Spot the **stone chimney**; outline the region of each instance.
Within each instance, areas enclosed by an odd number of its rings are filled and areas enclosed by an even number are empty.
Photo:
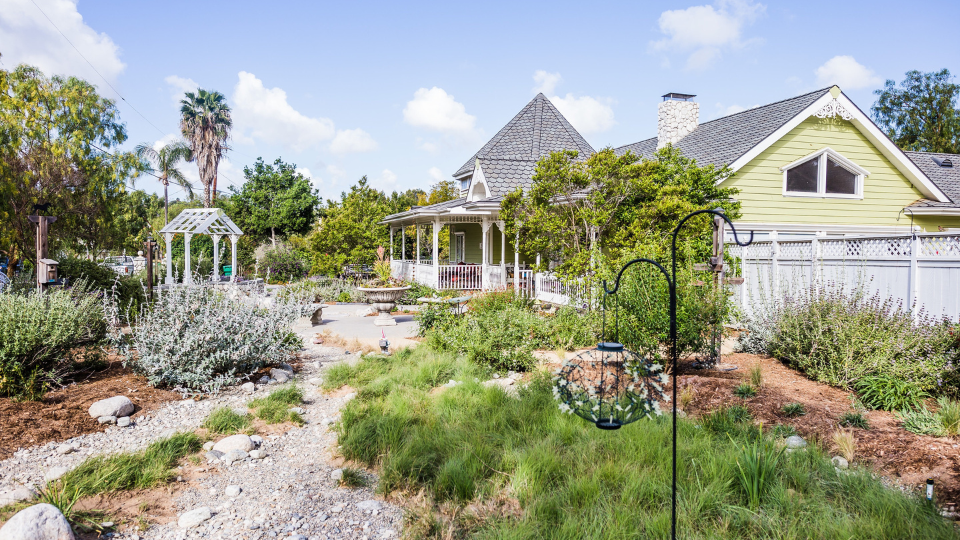
[[[674,145],[698,127],[699,104],[692,100],[696,95],[669,93],[661,97],[665,100],[658,105],[658,134],[657,149],[664,147],[669,143]]]

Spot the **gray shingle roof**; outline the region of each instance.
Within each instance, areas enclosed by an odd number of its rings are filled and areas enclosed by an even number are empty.
[[[466,198],[459,198],[452,200],[448,201],[439,203],[432,205],[416,207],[411,208],[411,210],[428,211],[438,211],[456,207],[462,205],[466,202]]]
[[[532,178],[538,161],[528,160],[491,159],[480,158],[480,164],[491,196],[503,196],[521,186],[526,191],[532,184]]]
[[[954,154],[906,151],[906,154],[928,178],[932,181],[950,198],[952,202],[940,202],[923,199],[911,205],[917,207],[927,207],[956,208],[960,207],[960,155]],[[942,167],[936,160],[950,159],[954,167]]]
[[[686,157],[693,158],[701,165],[713,164],[718,166],[729,165],[829,91],[828,87],[792,98],[757,107],[700,124],[695,130],[679,141],[676,145]],[[638,155],[648,158],[656,151],[657,137],[616,148],[615,152],[619,155],[629,150]]]
[[[491,163],[505,160],[512,163],[501,164],[499,168],[505,171],[519,166],[511,162],[530,161],[534,163],[541,157],[560,150],[577,150],[583,160],[595,152],[591,145],[583,138],[541,92],[532,100],[452,176],[456,178],[472,172],[477,158]],[[504,173],[503,180],[516,177],[511,173]],[[526,179],[529,185],[529,175]],[[484,168],[485,176],[488,171]]]

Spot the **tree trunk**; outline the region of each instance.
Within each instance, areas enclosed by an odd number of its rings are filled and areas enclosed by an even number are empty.
[[[218,176],[215,172],[213,180],[213,187],[211,197],[211,201],[215,201],[217,190],[217,182]]]
[[[274,227],[271,227],[271,239],[273,247],[276,248],[275,230]]]
[[[164,209],[165,225],[169,223],[168,216],[168,203],[169,205],[168,196],[168,183],[165,179],[163,183],[164,187]]]

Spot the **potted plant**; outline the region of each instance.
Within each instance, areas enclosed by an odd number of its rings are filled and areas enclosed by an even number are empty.
[[[390,258],[386,256],[384,246],[379,246],[376,252],[377,260],[374,265],[374,273],[375,277],[364,286],[357,289],[366,295],[367,299],[379,313],[374,322],[376,326],[396,326],[396,319],[390,314],[398,301],[410,287],[401,280],[392,277]]]

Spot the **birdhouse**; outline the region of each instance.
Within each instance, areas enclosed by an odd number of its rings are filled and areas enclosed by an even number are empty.
[[[58,278],[58,261],[50,259],[40,259],[38,262],[38,269],[37,274],[39,283],[44,284],[49,284],[56,283]]]

